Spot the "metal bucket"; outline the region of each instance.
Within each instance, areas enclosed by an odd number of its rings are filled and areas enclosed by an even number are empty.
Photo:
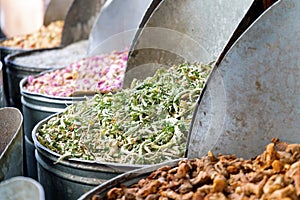
[[[35,178],[37,177],[37,172],[34,163],[36,163],[36,160],[34,156],[34,147],[30,144],[33,142],[32,137],[32,131],[35,125],[42,120],[53,114],[62,112],[67,106],[77,101],[82,101],[86,99],[84,96],[80,97],[55,97],[39,94],[28,92],[24,90],[24,86],[27,82],[27,76],[21,80],[19,85],[21,96],[22,110],[24,117],[24,134],[28,141],[25,146],[26,152],[27,173],[30,177]],[[38,74],[40,75],[44,73]]]
[[[29,200],[27,199],[34,200],[45,200],[44,191],[42,187],[38,182],[27,177],[18,176],[5,181],[0,183],[0,193],[1,199],[18,200]]]
[[[16,53],[11,54],[5,57],[5,62],[7,79],[8,91],[9,96],[8,99],[9,105],[16,107],[21,110],[22,109],[21,102],[21,96],[19,87],[17,87],[22,79],[30,75],[34,75],[46,70],[49,70],[50,68],[39,66],[41,67],[29,67],[14,63],[14,59],[19,56],[24,56],[29,55],[33,53],[47,51],[53,49],[57,49],[55,48],[49,48],[51,49],[33,50],[24,52]]]
[[[63,160],[59,163],[55,164],[60,155],[41,145],[36,137],[36,133],[40,128],[44,124],[55,115],[53,115],[39,122],[34,128],[32,132],[32,136],[36,149],[35,154],[37,162],[38,174],[38,179],[45,189],[45,194],[47,199],[59,199],[63,200],[68,199],[76,199],[88,191],[104,182],[125,172],[144,167],[144,165],[129,165],[113,163],[87,161],[76,159]]]
[[[239,157],[250,158],[259,153],[274,137],[290,143],[300,143],[300,137],[299,133],[300,127],[300,80],[300,44],[296,41],[300,40],[299,32],[300,8],[300,2],[296,0],[280,0],[274,4],[255,21],[233,45],[213,71],[201,96],[194,117],[193,126],[190,137],[188,157],[199,157],[211,150],[216,153],[221,152],[225,154],[235,154]]]
[[[5,57],[11,54],[17,53],[19,52],[23,52],[27,50],[21,49],[12,48],[1,46],[0,47],[0,56],[2,64],[3,79],[3,83],[5,98],[6,98],[5,100],[9,106],[10,93],[9,95],[9,86],[8,79],[9,77],[6,72],[7,67],[5,63]],[[1,42],[7,39],[2,39],[4,40],[0,40],[0,42]]]
[[[23,117],[20,111],[15,108],[6,107],[4,108],[0,108],[0,128],[1,132],[0,139],[0,181],[16,176],[23,176],[23,131],[22,127],[23,121]]]
[[[113,188],[115,187],[119,187],[120,185],[124,185],[128,187],[134,184],[138,183],[138,181],[148,176],[153,172],[157,170],[161,167],[166,166],[174,167],[178,165],[178,162],[183,159],[179,159],[171,161],[162,163],[140,169],[133,170],[125,173],[105,182],[102,184],[94,188],[88,192],[82,195],[78,200],[91,200],[94,195],[98,195],[100,199],[101,198],[104,198],[108,191]]]

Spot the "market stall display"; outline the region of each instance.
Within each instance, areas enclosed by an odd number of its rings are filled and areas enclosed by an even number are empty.
[[[125,50],[121,52],[114,51],[109,54],[105,54],[101,55],[84,58],[63,68],[54,70],[49,72],[46,72],[39,76],[27,76],[27,84],[23,87],[23,91],[52,96],[65,97],[75,96],[79,93],[87,93],[89,94],[114,92],[115,91],[121,89],[126,66],[128,51]]]
[[[134,164],[152,164],[184,156],[186,144],[187,135],[192,117],[193,109],[203,87],[206,79],[210,71],[210,66],[186,64],[182,64],[167,71],[163,69],[157,71],[154,76],[143,81],[139,81],[133,82],[131,88],[114,93],[109,93],[102,95],[95,95],[92,99],[82,102],[75,103],[67,108],[64,112],[59,115],[54,117],[45,124],[37,131],[36,136],[41,144],[55,152],[61,154],[61,159],[64,157],[76,157],[85,160],[90,160]],[[71,133],[74,137],[69,137]]]
[[[60,46],[62,35],[63,28],[64,24],[64,21],[59,20],[57,21],[51,22],[50,24],[46,26],[42,26],[39,30],[33,33],[28,34],[21,36],[15,36],[11,38],[6,39],[1,42],[0,45],[4,47],[8,47],[18,49],[25,49],[23,50],[32,49],[36,49],[56,47]]]
[[[6,66],[5,57],[10,54],[27,51],[31,49],[46,48],[56,47],[60,46],[64,22],[60,20],[51,23],[47,26],[43,26],[37,31],[33,33],[22,36],[17,36],[10,38],[5,39],[1,41],[0,46],[0,51],[1,61],[3,64],[3,77],[4,89],[7,103],[11,106],[17,106],[20,110],[20,106],[14,100],[14,93],[13,93],[16,83],[19,84],[13,80],[16,80],[9,75],[10,69]]]
[[[155,76],[143,81],[135,81],[130,89],[121,90],[114,93],[98,94],[91,98],[81,102],[77,102],[69,106],[61,113],[55,114],[37,124],[33,130],[32,137],[37,150],[36,155],[38,162],[38,175],[44,185],[53,184],[62,179],[57,173],[48,181],[50,174],[45,172],[47,168],[61,169],[63,165],[66,171],[73,175],[78,175],[76,171],[70,170],[68,166],[74,165],[78,166],[80,173],[82,168],[90,168],[92,173],[99,172],[95,177],[104,179],[103,173],[112,178],[125,170],[134,169],[147,165],[184,156],[188,130],[196,100],[199,96],[202,88],[210,70],[210,66],[195,64],[185,64],[169,69],[160,69]],[[45,192],[53,198],[59,197],[53,190],[59,190],[62,198],[69,194],[61,194],[64,189],[51,186]],[[88,186],[83,183],[77,186],[77,190],[81,191]],[[92,178],[88,185],[96,185]],[[106,166],[100,174],[100,166]],[[68,184],[67,188],[72,191]],[[93,167],[89,167],[92,163]]]
[[[231,155],[221,154],[215,155],[211,151],[206,155],[199,158],[188,159],[184,159],[175,164],[172,163],[157,167],[153,170],[154,167],[136,170],[122,175],[101,185],[97,188],[82,196],[79,200],[105,200],[128,199],[173,199],[177,200],[190,199],[255,199],[286,199],[297,200],[300,194],[299,181],[299,170],[300,163],[299,159],[300,151],[300,144],[289,144],[274,138],[265,148],[264,152],[248,160]],[[139,175],[139,179],[133,177]]]
[[[16,54],[12,55],[7,59],[7,63],[13,65],[25,67],[34,69],[39,68],[44,71],[48,69],[58,68],[65,67],[71,63],[73,63],[87,56],[87,52],[88,42],[87,40],[83,40],[71,44],[63,48],[46,49],[40,50],[35,50]],[[38,73],[32,72],[31,75],[34,75]],[[40,72],[42,71],[37,71]]]

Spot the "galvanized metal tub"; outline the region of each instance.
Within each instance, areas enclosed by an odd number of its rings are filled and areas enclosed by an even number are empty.
[[[27,76],[21,80],[19,85],[21,96],[22,110],[24,117],[24,134],[28,140],[25,144],[26,153],[27,173],[30,177],[35,178],[37,177],[37,173],[35,163],[36,165],[36,160],[34,156],[34,148],[32,144],[33,143],[32,136],[32,131],[35,125],[42,120],[53,114],[61,112],[69,105],[77,101],[82,101],[88,98],[84,96],[78,97],[56,97],[39,94],[34,93],[24,90],[24,86],[27,82]],[[43,75],[41,73],[35,76]],[[43,72],[46,73],[47,71]]]
[[[46,197],[48,199],[59,199],[63,200],[68,199],[76,199],[88,191],[104,182],[111,179],[116,176],[129,171],[140,168],[145,167],[145,165],[130,165],[114,163],[102,162],[87,161],[76,159],[63,160],[59,163],[55,164],[60,155],[43,146],[36,138],[36,133],[40,128],[44,124],[55,115],[52,115],[38,123],[34,128],[32,132],[32,136],[36,149],[35,154],[37,162],[38,174],[38,179],[44,188]]]
[[[99,198],[104,198],[108,191],[111,189],[115,187],[120,187],[121,185],[130,186],[136,183],[140,180],[147,177],[148,176],[153,172],[160,168],[160,167],[167,166],[173,167],[177,166],[179,161],[183,159],[177,159],[175,160],[158,164],[147,167],[140,169],[133,170],[120,175],[110,180],[109,180],[94,188],[88,192],[82,195],[78,200],[91,200],[94,195],[98,195]]]
[[[44,191],[41,185],[36,181],[30,178],[21,176],[11,178],[7,180],[0,183],[0,193],[1,199],[18,200],[29,200],[27,199],[34,200],[45,200]]]
[[[15,176],[22,176],[23,174],[23,131],[22,127],[23,121],[23,117],[20,111],[15,108],[6,107],[4,108],[0,108],[0,128],[1,132],[0,137],[0,181],[8,179]]]
[[[6,98],[5,100],[9,106],[9,99],[10,99],[8,78],[9,78],[7,74],[6,75],[6,70],[7,68],[5,62],[5,57],[11,54],[17,53],[20,52],[24,52],[27,50],[21,49],[13,48],[2,46],[0,46],[0,56],[2,64],[3,77],[3,81],[4,93]],[[4,40],[0,40],[0,42],[2,42],[7,39],[2,39]]]
[[[9,105],[16,107],[21,110],[22,106],[21,105],[21,96],[19,87],[17,87],[22,79],[30,75],[34,75],[46,70],[47,70],[51,69],[46,67],[41,66],[37,67],[29,67],[18,64],[15,63],[14,60],[16,57],[29,55],[33,53],[47,51],[53,49],[58,49],[56,48],[48,48],[50,49],[46,49],[30,50],[31,51],[13,53],[5,57],[5,64],[6,68],[7,82],[9,97],[8,102],[9,100]]]

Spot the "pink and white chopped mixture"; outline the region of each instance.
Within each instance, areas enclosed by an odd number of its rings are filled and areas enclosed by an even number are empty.
[[[95,92],[106,93],[115,91],[121,89],[126,68],[127,59],[129,51],[125,50],[120,52],[115,51],[109,54],[103,54],[83,59],[64,68],[57,69],[55,70],[36,77],[32,76],[28,76],[27,83],[24,88],[27,91],[35,93],[50,95],[50,96],[67,97],[73,96],[77,92]]]

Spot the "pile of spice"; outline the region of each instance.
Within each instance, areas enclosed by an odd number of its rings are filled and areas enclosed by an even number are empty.
[[[30,92],[52,96],[61,97],[67,97],[74,96],[80,93],[95,93],[99,92],[102,93],[113,92],[122,88],[122,84],[126,68],[128,49],[120,52],[114,51],[109,54],[103,54],[81,59],[80,61],[73,63],[66,67],[50,71],[36,77],[30,75],[27,80],[27,84],[24,86],[24,90]]]
[[[4,40],[1,44],[1,46],[17,48],[24,49],[33,49],[48,48],[57,47],[60,45],[64,23],[64,21],[59,20],[51,23],[47,26],[43,26],[36,32],[29,34],[28,34],[21,36],[16,36],[9,39]]]
[[[300,144],[289,144],[282,142],[275,138],[271,143],[267,145],[265,151],[261,154],[252,159],[246,160],[241,158],[237,158],[233,155],[218,155],[217,157],[211,152],[201,158],[187,159],[180,161],[176,167],[164,166],[153,172],[147,177],[138,181],[139,182],[129,187],[123,186],[110,189],[106,195],[102,194],[97,194],[92,197],[92,200],[140,199],[155,200],[189,200],[251,200],[298,200],[300,196]]]
[[[66,158],[79,158],[85,160],[94,160],[98,161],[135,164],[152,164],[183,157],[186,150],[187,137],[195,106],[207,78],[211,70],[211,66],[200,64],[183,64],[181,65],[172,67],[168,70],[163,68],[158,70],[155,75],[142,81],[134,80],[130,88],[124,89],[115,93],[97,94],[92,98],[85,101],[75,103],[67,107],[65,111],[50,119],[37,130],[36,135],[40,143],[49,149],[61,155],[60,160]]]
[[[32,68],[49,68],[47,69],[65,67],[72,63],[76,62],[88,56],[87,55],[88,40],[83,40],[69,45],[63,48],[57,49],[52,49],[39,51],[24,55],[17,56],[11,61],[15,64],[21,66]]]

